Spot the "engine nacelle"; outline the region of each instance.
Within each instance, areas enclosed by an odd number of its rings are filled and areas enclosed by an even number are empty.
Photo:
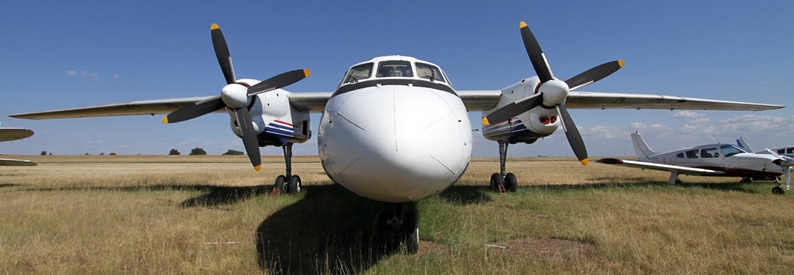
[[[253,128],[257,134],[260,147],[270,145],[277,146],[281,146],[287,143],[302,143],[311,138],[310,119],[309,112],[296,110],[289,102],[289,97],[290,93],[282,89],[278,89],[251,97],[248,107],[252,118]],[[231,129],[236,136],[243,136],[232,110],[226,109],[230,116],[230,123]]]

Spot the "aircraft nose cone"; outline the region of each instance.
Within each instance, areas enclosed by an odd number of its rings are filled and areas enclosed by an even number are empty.
[[[333,120],[321,131],[322,139],[319,145],[325,168],[335,181],[357,194],[375,200],[391,202],[402,202],[416,200],[442,191],[458,179],[467,166],[471,153],[471,128],[466,115],[465,109],[454,111],[443,97],[439,97],[426,89],[401,86],[371,87],[341,99],[345,102],[338,108],[332,108],[324,117]]]

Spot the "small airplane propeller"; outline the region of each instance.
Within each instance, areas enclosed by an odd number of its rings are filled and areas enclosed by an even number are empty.
[[[590,69],[563,82],[554,77],[545,55],[542,50],[537,40],[525,22],[521,21],[519,26],[525,48],[535,71],[540,81],[535,94],[508,104],[482,118],[483,125],[505,121],[540,105],[557,109],[560,115],[562,125],[569,143],[578,159],[583,165],[587,165],[588,159],[586,148],[582,138],[573,120],[565,107],[565,101],[570,91],[593,83],[615,72],[624,65],[624,60],[618,60],[605,63]]]
[[[211,27],[211,34],[214,50],[227,84],[221,90],[221,95],[183,107],[162,118],[163,123],[175,123],[195,118],[216,111],[225,107],[233,111],[237,123],[240,128],[245,149],[253,166],[258,172],[261,168],[261,160],[257,137],[252,125],[252,118],[248,109],[250,97],[259,94],[264,93],[290,85],[306,77],[311,73],[308,69],[300,69],[286,72],[260,82],[250,87],[244,83],[237,83],[230,54],[224,37],[218,25],[213,23]]]

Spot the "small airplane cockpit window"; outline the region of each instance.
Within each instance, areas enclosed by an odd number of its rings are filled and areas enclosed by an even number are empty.
[[[378,64],[378,68],[377,72],[376,77],[413,77],[412,69],[410,61],[383,61]]]
[[[785,154],[785,148],[783,149],[778,149],[777,152],[779,154]]]
[[[416,65],[417,76],[421,78],[425,78],[431,81],[436,81],[445,82],[444,78],[439,68],[433,65],[417,62]]]
[[[688,150],[690,151],[686,151],[686,157],[689,158],[698,158],[698,150]]]
[[[372,70],[373,63],[366,63],[364,64],[358,65],[351,68],[347,75],[343,78],[343,83],[357,83],[358,81],[370,78]]]
[[[714,158],[719,157],[719,152],[718,148],[707,148],[705,149],[701,149],[701,158]]]
[[[746,153],[746,151],[743,151],[743,150],[732,145],[721,145],[722,153],[725,157],[729,157],[740,153]]]

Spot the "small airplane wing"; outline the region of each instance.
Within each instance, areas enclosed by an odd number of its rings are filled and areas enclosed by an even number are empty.
[[[676,172],[680,174],[703,176],[716,176],[726,174],[722,171],[688,167],[673,165],[636,161],[619,159],[615,158],[604,158],[597,161],[599,163],[624,166],[636,168],[657,170],[661,171]]]
[[[0,142],[16,140],[26,138],[31,136],[35,133],[32,130],[19,128],[0,127]]]
[[[34,162],[27,160],[6,159],[0,158],[0,166],[35,166],[38,165]]]
[[[661,95],[643,94],[608,93],[598,92],[583,92],[571,91],[565,104],[568,108],[585,109],[666,109],[674,110],[676,109],[685,110],[731,110],[758,111],[784,108],[784,105],[767,104],[707,99],[681,97]]]
[[[143,115],[166,114],[174,111],[178,108],[213,98],[210,96],[206,97],[197,97],[149,100],[134,101],[130,102],[72,108],[47,111],[16,114],[8,115],[13,118],[34,119],[76,118],[83,117],[124,116],[133,115]]]

